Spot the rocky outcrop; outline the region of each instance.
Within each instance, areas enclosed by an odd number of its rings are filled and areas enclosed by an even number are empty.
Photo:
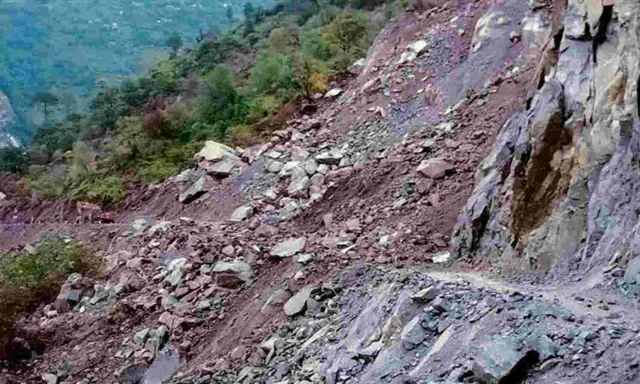
[[[640,177],[640,131],[638,87],[640,72],[640,3],[627,1],[570,0],[564,19],[564,37],[556,39],[557,65],[541,74],[540,87],[532,99],[527,114],[515,114],[504,126],[489,155],[478,170],[476,187],[459,219],[452,241],[458,258],[484,257],[504,270],[514,272],[536,269],[545,274],[549,272],[566,277],[567,273],[582,274],[586,271],[622,275],[626,260],[634,259],[640,246],[638,220]]]
[[[4,93],[0,92],[0,148],[4,147],[13,146],[19,146],[20,144],[17,139],[9,134],[9,129],[13,123],[15,119],[15,115],[12,108],[11,104],[8,98]]]

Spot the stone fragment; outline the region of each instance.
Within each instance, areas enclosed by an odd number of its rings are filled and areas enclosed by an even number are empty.
[[[370,360],[374,360],[378,355],[384,346],[384,343],[383,343],[379,341],[378,342],[374,342],[372,343],[367,347],[359,351],[358,350],[358,355],[363,358]]]
[[[495,337],[471,348],[474,358],[473,369],[476,379],[484,383],[493,384],[501,383],[507,377],[516,369],[526,368],[529,359],[533,359],[536,355],[524,349],[520,349],[518,344],[514,339],[507,337]]]
[[[301,237],[299,238],[294,238],[288,239],[280,243],[271,249],[271,253],[270,251],[271,256],[282,258],[292,256],[304,250],[306,243],[306,237]]]
[[[311,186],[317,187],[321,187],[324,183],[325,181],[325,177],[324,175],[320,173],[317,173],[311,177],[310,182]]]
[[[139,234],[142,233],[147,230],[150,226],[150,222],[148,219],[144,218],[138,218],[133,221],[131,226],[132,230],[135,234]]]
[[[133,337],[133,342],[139,347],[143,347],[150,334],[150,330],[149,328],[145,328],[135,333]]]
[[[411,296],[412,301],[418,304],[427,304],[436,298],[440,292],[436,287],[433,286],[419,291]]]
[[[316,173],[318,168],[318,163],[317,165],[316,161],[311,159],[312,160],[309,160],[305,161],[304,165],[304,169],[306,173],[310,176],[312,176]]]
[[[271,173],[279,173],[282,169],[284,165],[282,162],[276,161],[269,161],[266,166],[266,170]]]
[[[306,254],[302,254],[297,257],[296,262],[303,265],[307,265],[314,261],[315,259],[315,255],[313,254],[308,253]]]
[[[188,204],[198,199],[202,196],[207,192],[206,183],[206,176],[202,176],[195,182],[184,192],[179,195],[179,201],[184,204]]]
[[[438,264],[442,264],[447,263],[451,256],[450,252],[442,252],[436,254],[432,256],[431,257],[432,262]]]
[[[309,184],[310,180],[306,172],[302,169],[298,168],[294,170],[291,176],[291,182],[287,190],[289,197],[302,198],[307,197]]]
[[[331,165],[336,165],[340,164],[340,161],[344,158],[344,154],[340,150],[332,149],[332,150],[325,152],[315,156],[315,159],[318,164]]]
[[[401,333],[401,338],[403,345],[404,349],[410,350],[414,349],[424,341],[426,337],[426,333],[421,325],[421,316],[416,316],[404,327]]]
[[[249,264],[239,259],[236,259],[232,261],[220,261],[216,263],[212,271],[216,276],[216,283],[221,286],[232,289],[234,289],[248,282],[253,278],[254,274],[253,270]]]
[[[338,96],[342,93],[342,89],[339,88],[335,88],[330,90],[324,95],[324,98],[334,98]]]
[[[290,161],[286,163],[285,163],[279,173],[280,178],[281,177],[285,177],[292,176],[295,171],[296,173],[296,171],[300,173],[304,172],[304,167],[301,161]]]
[[[186,263],[186,258],[178,258],[171,261],[168,266],[166,270],[170,273],[165,277],[164,281],[169,284],[173,286],[181,285],[184,271],[184,267]]]
[[[49,373],[45,373],[41,375],[42,382],[43,381],[47,384],[56,384],[58,383],[58,379],[57,375]]]
[[[284,306],[284,311],[287,316],[295,316],[301,314],[305,312],[307,308],[307,300],[310,299],[312,292],[317,288],[311,286],[304,287],[297,293],[286,302]]]
[[[433,179],[438,179],[443,178],[446,174],[451,172],[455,170],[454,166],[441,159],[429,159],[421,162],[421,163],[416,170],[417,172],[426,177]]]
[[[248,205],[243,205],[243,206],[236,208],[232,214],[231,219],[235,221],[243,221],[249,218],[250,218],[253,213],[254,210],[252,206]]]

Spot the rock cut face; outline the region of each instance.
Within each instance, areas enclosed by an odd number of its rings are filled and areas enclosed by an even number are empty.
[[[515,114],[503,127],[490,155],[486,158],[477,175],[477,185],[459,219],[452,241],[458,258],[472,258],[482,255],[516,273],[536,269],[543,274],[551,272],[558,276],[574,273],[579,275],[596,266],[605,267],[614,255],[623,254],[632,260],[640,247],[637,211],[640,207],[640,134],[640,100],[638,94],[640,71],[640,4],[636,2],[620,2],[593,0],[570,0],[563,19],[564,34],[557,37],[556,63],[541,75],[541,81],[526,114]]]
[[[15,147],[20,146],[19,141],[11,135],[9,134],[8,130],[12,125],[15,120],[15,116],[10,102],[8,98],[5,94],[0,91],[0,148],[7,147]]]

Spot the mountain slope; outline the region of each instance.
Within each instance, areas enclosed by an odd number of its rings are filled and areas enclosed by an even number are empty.
[[[12,194],[0,206],[0,249],[18,248],[46,232],[71,232],[95,245],[109,262],[104,278],[73,277],[63,286],[57,299],[23,320],[25,334],[13,341],[17,352],[38,355],[29,365],[17,365],[3,373],[6,381],[161,383],[483,383],[638,382],[638,260],[633,243],[638,216],[633,207],[639,120],[637,95],[639,6],[625,1],[608,10],[590,0],[548,2],[480,0],[455,2],[441,1],[399,15],[379,34],[357,73],[321,98],[299,109],[284,128],[259,145],[234,149],[209,141],[197,157],[198,165],[158,185],[141,187],[108,215],[94,207],[62,201],[44,203]]]

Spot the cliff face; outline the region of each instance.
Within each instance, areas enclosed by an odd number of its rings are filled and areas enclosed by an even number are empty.
[[[4,93],[0,92],[0,148],[10,146],[18,146],[19,142],[8,133],[8,129],[13,123],[15,116],[11,105],[8,98]]]
[[[515,114],[503,127],[490,154],[477,172],[477,185],[459,219],[452,241],[458,257],[487,259],[507,273],[537,270],[540,274],[561,277],[608,273],[618,277],[624,276],[627,260],[632,266],[640,249],[640,230],[638,218],[640,210],[640,133],[638,84],[640,73],[640,3],[633,1],[569,0],[562,27],[556,36],[549,35],[550,46],[541,60],[539,84],[526,113]],[[634,274],[633,268],[626,268],[627,279]]]

